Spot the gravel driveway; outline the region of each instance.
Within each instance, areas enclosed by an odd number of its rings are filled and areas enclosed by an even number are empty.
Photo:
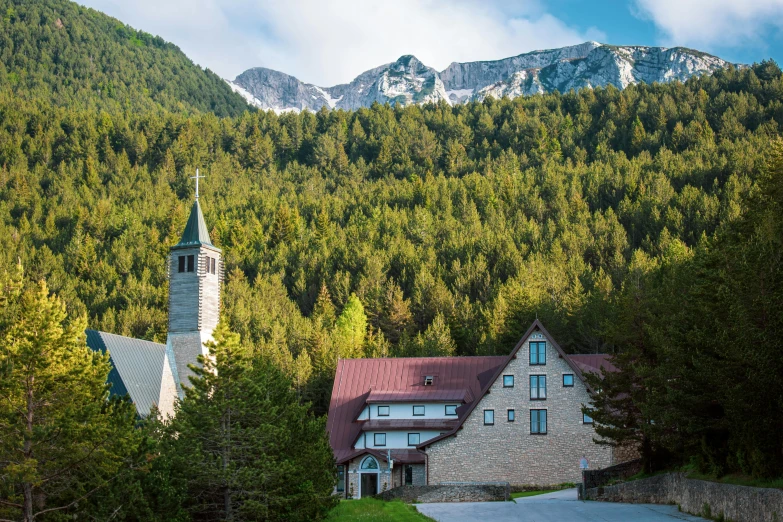
[[[516,502],[446,503],[417,504],[416,508],[422,513],[440,522],[614,522],[647,522],[704,521],[705,519],[678,512],[677,506],[642,504],[627,504],[590,501],[586,502],[578,501],[576,489],[570,489],[552,493],[517,499]]]

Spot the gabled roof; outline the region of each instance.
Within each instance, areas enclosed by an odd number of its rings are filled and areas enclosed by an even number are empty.
[[[198,199],[196,199],[192,207],[187,223],[180,240],[173,248],[174,249],[205,245],[215,248],[210,239],[208,231]]]
[[[480,357],[387,358],[369,359],[342,359],[338,362],[327,422],[330,443],[339,464],[361,453],[352,447],[362,429],[362,422],[354,422],[358,415],[367,404],[374,390],[378,390],[384,394],[395,392],[414,397],[416,401],[426,402],[419,393],[423,392],[430,397],[440,397],[440,391],[445,391],[445,395],[452,396],[454,390],[466,390],[465,397],[469,398],[478,397],[482,386],[479,375],[491,371],[507,360],[506,356],[486,356]],[[424,378],[428,375],[434,376],[433,385],[424,387]],[[452,399],[433,398],[433,401],[441,402]]]
[[[490,379],[486,380],[480,392],[472,403],[463,407],[464,411],[458,410],[459,422],[454,429],[437,437],[426,441],[419,445],[417,449],[423,448],[433,443],[453,435],[460,429],[462,425],[479,403],[510,362],[516,357],[518,352],[532,333],[537,330],[541,332],[552,346],[566,362],[580,381],[584,383],[590,392],[593,391],[585,381],[583,373],[595,371],[600,371],[602,367],[608,371],[616,371],[615,367],[608,362],[609,356],[604,354],[583,356],[579,360],[580,356],[568,356],[544,327],[537,318],[521,338],[512,351],[497,368]],[[572,359],[577,357],[577,360]]]
[[[87,344],[93,351],[109,352],[112,365],[108,380],[112,384],[111,393],[118,395],[129,394],[140,416],[148,415],[153,405],[159,403],[165,356],[165,345],[161,344],[88,329],[86,330]]]

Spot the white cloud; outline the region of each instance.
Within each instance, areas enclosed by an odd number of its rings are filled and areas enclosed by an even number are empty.
[[[176,44],[196,62],[229,79],[250,67],[263,66],[289,73],[304,81],[324,86],[347,82],[363,71],[394,60],[404,54],[414,54],[424,63],[440,70],[453,61],[498,59],[537,49],[552,48],[605,38],[604,33],[592,28],[584,32],[568,26],[544,9],[537,0],[519,0],[513,3],[476,0],[398,0],[385,2],[373,0],[333,0],[329,2],[314,0],[134,0],[80,0],[85,4],[108,13],[135,27],[160,36]]]
[[[769,30],[783,28],[783,0],[636,0],[635,7],[637,17],[651,20],[664,35],[663,43],[667,45],[681,45],[704,48],[737,46],[745,44],[762,45]]]

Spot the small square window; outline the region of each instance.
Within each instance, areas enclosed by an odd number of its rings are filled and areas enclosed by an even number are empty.
[[[425,414],[425,406],[423,405],[414,405],[413,408],[413,415],[416,416],[424,416]]]
[[[484,410],[484,425],[494,425],[494,410]]]
[[[563,386],[566,387],[573,387],[574,385],[574,375],[572,374],[564,374],[563,377]]]
[[[377,415],[380,416],[389,416],[390,414],[390,407],[387,405],[383,406],[378,406],[377,409]]]
[[[188,255],[187,258],[187,272],[194,272],[195,268],[195,259],[194,255]]]
[[[419,444],[420,442],[420,434],[418,433],[408,433],[408,446],[415,446]]]
[[[185,256],[178,256],[178,272],[180,273],[185,272],[185,263],[186,259]]]
[[[385,446],[386,444],[386,434],[384,433],[375,433],[374,436],[374,446]]]
[[[514,376],[512,375],[504,375],[503,378],[503,386],[506,387],[514,387]]]
[[[455,416],[457,415],[456,408],[457,410],[457,405],[445,405],[445,415],[448,416]]]
[[[586,424],[593,424],[593,419],[588,415],[583,413],[583,423]]]
[[[547,410],[541,409],[536,410],[530,410],[531,423],[531,427],[530,434],[547,434]]]
[[[507,418],[508,422],[514,422],[515,420],[515,410],[513,409],[508,409],[507,412]]]

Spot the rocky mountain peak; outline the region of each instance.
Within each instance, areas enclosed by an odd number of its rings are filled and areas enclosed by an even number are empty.
[[[635,83],[681,81],[733,65],[717,57],[691,49],[638,46],[615,46],[590,41],[557,49],[538,50],[503,59],[462,63],[454,62],[441,72],[424,64],[413,55],[403,55],[395,61],[364,72],[349,83],[330,87],[321,87],[301,82],[292,76],[265,68],[253,68],[241,74],[231,83],[233,88],[252,103],[264,109],[283,110],[318,110],[323,107],[352,110],[368,106],[375,102],[397,104],[440,102],[455,104],[492,97],[512,97],[557,91],[566,92],[572,89],[604,87],[611,85],[621,89]]]

